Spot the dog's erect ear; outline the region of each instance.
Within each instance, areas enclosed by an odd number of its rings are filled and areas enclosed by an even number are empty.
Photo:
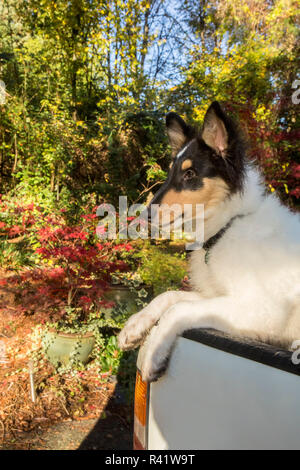
[[[225,158],[228,145],[228,132],[226,128],[226,116],[223,111],[217,100],[210,105],[207,111],[205,116],[204,121],[202,132],[202,138],[206,144],[214,150],[218,154]]]
[[[192,132],[191,129],[180,116],[173,112],[167,113],[166,120],[167,132],[172,150],[172,156],[175,157],[178,152],[186,142]]]

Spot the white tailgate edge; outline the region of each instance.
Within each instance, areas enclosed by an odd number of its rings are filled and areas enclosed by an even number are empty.
[[[148,439],[148,449],[154,450],[170,449],[174,450],[213,449],[300,449],[300,377],[296,375],[250,360],[180,337],[173,351],[168,371],[158,382],[151,384]]]

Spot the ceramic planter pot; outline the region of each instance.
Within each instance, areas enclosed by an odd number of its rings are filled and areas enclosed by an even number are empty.
[[[126,309],[128,313],[132,314],[137,312],[141,307],[136,303],[139,298],[137,293],[133,291],[128,287],[121,285],[113,285],[105,292],[104,296],[106,300],[111,301],[122,304]],[[142,286],[141,289],[145,289],[148,294],[145,300],[150,301],[152,294],[152,289]],[[105,311],[106,315],[109,316],[113,309],[111,308],[106,308]]]
[[[42,341],[45,348],[46,354],[50,362],[55,365],[61,364],[67,366],[71,359],[74,358],[84,364],[87,363],[89,356],[94,348],[95,340],[93,333],[77,334],[67,333],[52,331],[48,331],[44,333]]]

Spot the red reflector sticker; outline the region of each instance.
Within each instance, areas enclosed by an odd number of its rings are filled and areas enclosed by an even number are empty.
[[[142,445],[135,433],[134,434],[133,445],[133,449],[136,450],[145,450],[145,449]]]

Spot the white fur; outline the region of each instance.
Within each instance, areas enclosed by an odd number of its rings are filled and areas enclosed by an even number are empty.
[[[183,157],[183,155],[187,149],[195,139],[192,139],[189,143],[184,146],[182,150],[180,150],[178,154],[177,153],[176,157],[178,160],[182,155]]]
[[[210,327],[230,333],[254,338],[267,342],[289,347],[293,341],[300,338],[300,214],[294,214],[284,207],[274,195],[265,195],[258,170],[248,167],[243,193],[234,195],[228,198],[219,206],[210,208],[205,214],[205,241],[214,235],[236,215],[245,215],[236,219],[211,251],[208,264],[205,264],[203,250],[192,252],[190,266],[191,282],[194,292],[167,292],[156,298],[143,310],[130,318],[119,336],[119,346],[125,350],[139,345],[152,327],[142,369],[143,380],[150,381],[157,379],[178,335],[189,328]],[[152,328],[158,322],[158,326]]]

